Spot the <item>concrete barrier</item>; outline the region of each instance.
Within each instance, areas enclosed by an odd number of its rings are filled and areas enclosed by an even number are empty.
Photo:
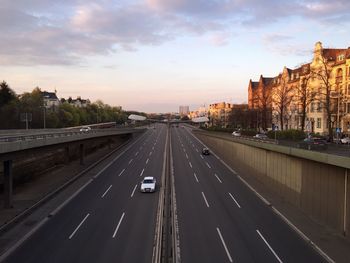
[[[349,217],[350,213],[349,202],[350,202],[349,193],[350,184],[348,178],[350,166],[350,158],[283,146],[229,138],[208,132],[199,131],[195,131],[195,135],[216,152],[226,163],[232,167],[240,167],[247,170],[257,179],[271,190],[279,194],[286,201],[297,207],[314,219],[332,228],[345,235],[349,234],[350,222]]]

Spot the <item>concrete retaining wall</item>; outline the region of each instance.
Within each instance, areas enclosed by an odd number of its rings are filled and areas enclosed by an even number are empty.
[[[287,147],[256,142],[246,142],[242,140],[229,139],[208,133],[204,132],[195,132],[196,136],[217,153],[226,163],[232,167],[239,167],[245,169],[256,177],[260,182],[266,184],[271,191],[276,192],[288,202],[299,208],[307,214],[318,221],[337,230],[341,233],[349,234],[350,224],[349,216],[350,212],[349,204],[350,200],[349,195],[350,183],[347,179],[347,172],[349,175],[350,158],[333,156],[326,156],[329,154],[317,153],[299,149],[291,149]]]

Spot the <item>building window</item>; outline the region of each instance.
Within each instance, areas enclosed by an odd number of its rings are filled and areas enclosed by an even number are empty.
[[[350,95],[350,84],[348,84],[347,89],[347,95]]]
[[[321,118],[317,118],[317,128],[321,128]]]
[[[349,113],[350,115],[350,103],[347,103],[347,113]]]
[[[317,104],[317,112],[322,112],[322,104],[323,103],[319,102]]]
[[[313,102],[312,101],[311,106],[310,112],[314,112],[314,106],[315,106]]]
[[[338,61],[343,61],[345,57],[344,54],[342,54],[338,56]]]

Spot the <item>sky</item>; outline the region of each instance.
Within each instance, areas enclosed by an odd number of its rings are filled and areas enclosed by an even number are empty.
[[[287,0],[102,0],[98,1],[88,0],[0,0],[0,80],[5,80],[17,94],[30,91],[37,86],[46,91],[57,91],[58,98],[79,97],[95,101],[99,99],[112,106],[121,106],[125,109],[149,112],[177,112],[180,105],[189,105],[192,111],[200,106],[223,101],[235,103],[247,102],[247,92],[249,80],[257,81],[261,75],[268,77],[276,76],[285,67],[294,68],[311,60],[315,42],[321,41],[324,47],[347,48],[350,44],[350,0]]]

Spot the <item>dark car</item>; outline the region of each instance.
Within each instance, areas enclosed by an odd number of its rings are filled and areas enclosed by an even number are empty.
[[[323,150],[327,149],[327,142],[324,138],[310,137],[311,138],[306,138],[301,142],[298,144],[298,148],[301,148],[311,150]]]
[[[205,155],[209,155],[210,153],[208,148],[203,148],[202,150],[202,154]]]

